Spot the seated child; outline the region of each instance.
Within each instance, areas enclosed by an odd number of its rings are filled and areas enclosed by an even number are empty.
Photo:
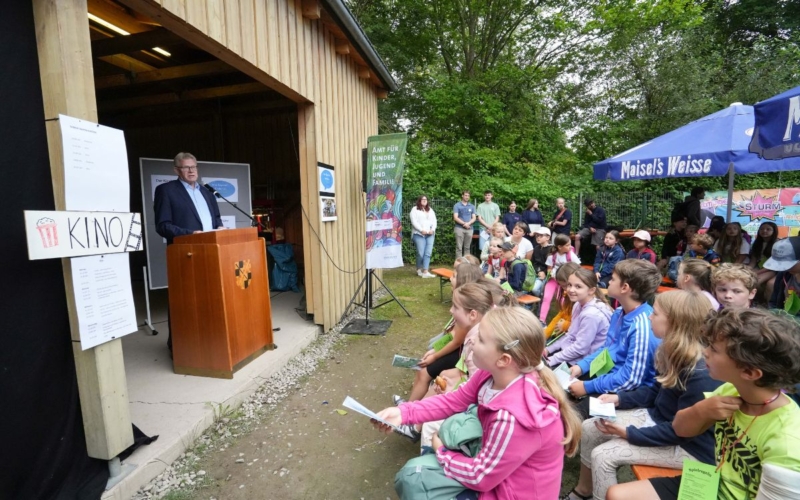
[[[615,422],[600,419],[583,421],[581,442],[581,470],[579,482],[567,498],[577,500],[596,498],[605,499],[608,488],[617,483],[617,469],[624,465],[638,464],[680,469],[685,458],[713,464],[714,437],[711,429],[692,439],[679,438],[671,424],[678,411],[691,406],[704,398],[704,393],[714,391],[721,383],[710,378],[702,356],[701,338],[703,325],[711,307],[699,294],[693,292],[676,291],[659,295],[654,302],[651,323],[654,335],[663,340],[656,352],[655,363],[658,374],[654,386],[642,386],[634,390],[599,396],[600,401],[614,404],[617,408]]]
[[[677,277],[675,281],[677,287],[683,290],[700,293],[709,300],[714,310],[718,310],[721,306],[712,292],[713,288],[711,281],[712,273],[715,268],[705,261],[698,259],[689,259],[679,264]]]
[[[574,364],[601,347],[604,343],[612,311],[604,295],[597,286],[597,281],[592,271],[582,268],[575,271],[568,279],[567,295],[573,304],[572,318],[570,327],[566,334],[555,342],[546,348],[544,355],[551,367],[557,366],[563,362]]]
[[[503,252],[501,247],[503,243],[502,238],[492,237],[487,243],[487,247],[489,251],[489,256],[482,267],[483,273],[497,279],[500,277],[501,271],[505,264],[505,260],[503,257]]]
[[[753,270],[746,266],[741,264],[733,264],[725,263],[713,270],[711,278],[715,296],[722,308],[747,308],[751,307],[753,298],[755,297],[757,290],[757,278]]]
[[[503,253],[504,265],[503,270],[500,274],[500,280],[501,284],[507,282],[517,295],[525,294],[523,287],[527,273],[527,267],[518,256],[516,252],[516,246],[512,241],[507,241],[500,246]],[[520,266],[514,264],[520,263]]]
[[[571,325],[573,303],[569,298],[566,292],[569,277],[580,268],[580,265],[573,263],[569,263],[560,267],[555,277],[560,289],[557,299],[559,309],[557,313],[544,330],[546,340],[550,343],[554,341],[566,333]]]
[[[537,275],[537,279],[531,294],[537,296],[541,296],[547,273],[547,258],[550,254],[552,249],[550,242],[551,233],[547,227],[541,227],[533,232],[535,239],[535,243],[533,246],[533,252],[532,263]]]
[[[649,232],[642,230],[640,230],[635,232],[632,238],[633,244],[633,249],[627,253],[626,259],[639,259],[648,261],[655,265],[657,258],[656,254],[652,248],[650,248],[651,236]]]
[[[546,264],[548,268],[548,279],[544,288],[543,298],[540,306],[540,319],[542,323],[546,322],[549,309],[553,298],[556,294],[559,287],[557,283],[550,278],[555,276],[560,266],[567,263],[572,262],[580,264],[580,260],[574,251],[571,245],[571,241],[569,235],[559,234],[554,237],[554,244],[550,254],[547,259]]]
[[[744,237],[744,233],[740,223],[736,222],[727,223],[720,237],[715,244],[714,249],[716,253],[720,256],[721,262],[730,263],[744,263],[749,256],[751,245]]]
[[[696,234],[691,241],[690,248],[684,257],[684,261],[687,258],[699,258],[704,260],[715,266],[720,264],[720,258],[713,249],[714,241],[710,235],[706,234]]]
[[[673,281],[677,280],[678,270],[678,266],[688,255],[689,246],[691,241],[697,233],[699,228],[695,225],[688,225],[684,233],[684,238],[679,242],[676,250],[677,255],[672,257],[668,260],[666,276]]]
[[[614,268],[617,263],[625,259],[625,254],[624,250],[620,244],[620,237],[618,231],[612,230],[607,232],[604,238],[604,245],[599,247],[596,256],[594,264],[594,271],[600,288],[608,288],[608,284]]]
[[[688,439],[698,436],[713,428],[717,471],[720,475],[717,499],[800,498],[800,408],[782,392],[800,382],[800,325],[790,318],[777,316],[765,310],[733,308],[720,311],[715,318],[708,321],[704,333],[704,357],[710,377],[724,383],[706,398],[676,414],[672,425],[676,435]],[[659,478],[613,486],[608,493],[607,499],[655,500],[677,499],[682,477],[671,478]],[[775,478],[785,479],[779,484]]]
[[[603,348],[597,350],[569,369],[573,377],[580,377],[585,374],[585,380],[577,380],[570,385],[569,391],[575,398],[634,389],[642,385],[649,386],[655,383],[654,353],[661,341],[653,335],[649,318],[653,309],[647,302],[652,298],[661,282],[662,277],[654,264],[638,259],[628,259],[619,263],[615,268],[608,290],[608,295],[621,303],[610,319],[610,325]],[[590,377],[590,364],[602,353],[608,354],[614,366],[605,374]],[[588,398],[582,398],[579,409],[584,419],[588,417]]]
[[[776,241],[773,247],[771,256],[764,264],[764,268],[777,272],[775,283],[769,302],[769,308],[785,310],[795,316],[800,314],[800,306],[793,307],[793,304],[800,293],[800,235]]]
[[[505,239],[505,227],[501,221],[492,225],[491,230],[491,237],[484,246],[481,250],[480,258],[481,262],[486,262],[490,256],[490,252],[491,238],[500,238],[501,242]]]
[[[443,447],[438,435],[433,437],[432,443],[445,476],[461,482],[465,488],[479,492],[484,499],[530,498],[557,499],[561,485],[564,453],[571,457],[577,450],[580,422],[553,373],[540,359],[545,344],[541,326],[532,313],[520,307],[490,309],[483,317],[473,352],[473,359],[479,371],[454,392],[382,410],[377,416],[395,426],[441,419],[466,410],[472,404],[479,404],[478,416],[483,432],[483,442],[480,452],[473,457]],[[392,428],[374,421],[374,425],[384,432],[390,432]]]

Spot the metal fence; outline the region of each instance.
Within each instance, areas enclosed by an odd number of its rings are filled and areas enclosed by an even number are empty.
[[[675,204],[683,200],[677,196],[665,193],[628,192],[630,193],[581,193],[571,198],[565,197],[567,205],[573,212],[572,228],[574,232],[583,224],[584,210],[583,201],[590,198],[606,210],[609,227],[617,227],[621,229],[650,229],[666,231],[670,228],[670,213]],[[459,200],[435,199],[429,198],[429,203],[437,217],[437,228],[431,262],[449,266],[454,262],[455,252],[454,224],[452,217],[453,206]],[[403,252],[404,262],[415,263],[415,249],[411,236],[410,211],[416,200],[403,199]],[[546,222],[551,220],[556,209],[554,200],[550,202],[539,202]],[[508,211],[508,200],[495,199],[503,214]],[[527,200],[517,200],[517,212],[523,211]],[[472,201],[476,206],[483,200],[477,199]],[[659,242],[654,242],[657,247]]]

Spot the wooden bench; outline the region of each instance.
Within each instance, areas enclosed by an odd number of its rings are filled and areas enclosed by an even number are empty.
[[[541,302],[541,298],[528,294],[527,294],[516,297],[519,304],[525,306],[530,306],[533,310],[533,306]]]
[[[665,286],[676,287],[676,283],[670,278],[666,276],[665,275],[662,279],[662,286]]]
[[[437,276],[440,280],[440,302],[445,303],[443,296],[443,288],[445,283],[450,283],[450,279],[452,278],[454,271],[446,268],[438,268],[430,270],[431,274]]]
[[[682,469],[677,469],[665,468],[635,464],[630,466],[637,480],[642,480],[660,477],[674,477],[682,475]]]

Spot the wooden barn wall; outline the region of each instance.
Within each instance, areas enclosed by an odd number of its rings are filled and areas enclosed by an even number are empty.
[[[302,18],[301,0],[121,0],[126,4],[156,19],[165,26],[222,59],[272,87],[298,103],[298,141],[300,148],[301,198],[308,220],[304,215],[305,266],[308,310],[326,330],[336,324],[363,276],[365,219],[363,194],[360,189],[361,149],[366,146],[367,137],[377,133],[377,94],[370,80],[359,78],[357,65],[348,55],[336,55],[334,36],[321,21]],[[335,166],[339,221],[320,223],[316,165],[318,161]],[[222,48],[226,48],[239,57],[229,57]]]

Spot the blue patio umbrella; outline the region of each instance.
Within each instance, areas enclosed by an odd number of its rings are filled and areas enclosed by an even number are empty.
[[[800,86],[760,102],[754,106],[755,118],[755,127],[749,150],[760,155],[763,159],[779,159],[800,156]]]
[[[770,161],[750,152],[749,148],[754,125],[753,107],[735,103],[726,108],[697,120],[594,165],[594,179],[615,181],[694,177],[729,176],[727,221],[731,218],[734,173],[748,174],[779,171],[800,170],[800,157]]]

